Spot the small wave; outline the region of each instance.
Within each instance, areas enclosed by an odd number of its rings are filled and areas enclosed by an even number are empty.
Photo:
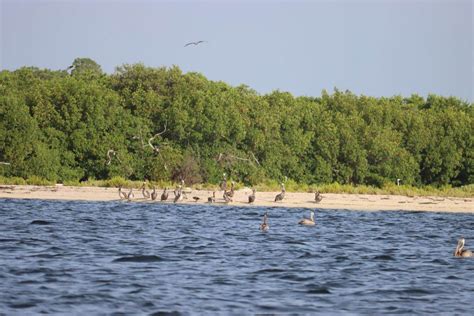
[[[278,273],[285,272],[285,270],[276,268],[266,268],[268,269],[263,269],[255,271],[254,273]]]
[[[376,256],[372,259],[379,260],[395,260],[394,257],[393,257],[389,255],[380,255]]]
[[[52,222],[44,220],[32,220],[34,221],[30,222],[30,225],[48,225],[52,224]]]
[[[113,260],[113,262],[138,262],[142,263],[151,262],[156,262],[164,260],[160,257],[155,255],[140,255],[138,256],[131,256],[121,257]]]
[[[309,286],[306,292],[309,294],[331,294],[331,292],[328,287],[322,286]]]
[[[25,302],[21,303],[16,303],[10,304],[11,309],[12,308],[19,309],[30,308],[36,306],[36,303],[32,302]]]
[[[176,311],[158,311],[150,314],[149,316],[178,316],[183,315],[180,312]]]

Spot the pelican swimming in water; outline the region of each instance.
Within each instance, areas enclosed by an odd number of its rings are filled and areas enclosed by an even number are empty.
[[[284,199],[286,190],[285,191],[285,187],[283,183],[281,183],[281,188],[282,192],[279,194],[275,196],[275,200],[274,200],[275,202],[282,201]]]
[[[456,257],[474,257],[474,254],[471,250],[463,249],[465,244],[465,240],[462,236],[461,239],[458,240],[458,243],[454,253],[455,258]]]
[[[161,201],[166,201],[168,198],[168,194],[166,186],[161,196]]]
[[[255,200],[255,196],[256,198],[255,193],[256,191],[253,187],[252,192],[252,193],[250,196],[249,194],[248,201],[249,204],[254,202]]]
[[[259,229],[264,232],[265,232],[269,230],[268,217],[267,212],[265,212],[263,219],[262,225],[261,223],[259,227]]]
[[[310,213],[310,219],[306,218],[301,219],[301,220],[297,223],[301,225],[312,226],[316,224],[314,218],[314,213],[312,210]]]

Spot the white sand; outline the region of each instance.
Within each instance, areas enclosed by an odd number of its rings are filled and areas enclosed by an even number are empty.
[[[274,202],[274,197],[280,192],[257,192],[254,206],[268,207],[272,206],[329,209],[367,210],[367,211],[384,210],[430,211],[474,213],[474,198],[434,197],[410,197],[393,195],[334,194],[322,193],[323,199],[319,204],[314,203],[314,193],[297,193],[287,192],[285,198],[282,202]],[[119,200],[118,188],[85,187],[72,187],[59,185],[53,186],[44,186],[0,185],[0,198],[37,199],[76,200],[101,201],[110,201]],[[186,199],[178,203],[190,204],[207,203],[207,198],[212,195],[212,191],[200,190],[193,190]],[[231,205],[242,206],[248,206],[248,196],[251,192],[250,188],[236,191]],[[131,202],[163,203],[158,201],[145,200],[140,190],[134,190],[135,197]],[[216,205],[223,205],[222,191],[217,191],[216,196]],[[168,204],[175,197],[171,191]],[[194,202],[193,196],[201,198],[198,202]],[[158,199],[163,191],[159,190]]]

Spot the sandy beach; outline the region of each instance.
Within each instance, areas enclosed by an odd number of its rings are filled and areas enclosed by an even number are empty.
[[[393,195],[332,194],[328,193],[323,193],[323,200],[319,203],[314,203],[314,193],[301,193],[287,192],[285,198],[282,202],[274,202],[274,197],[280,192],[256,192],[256,202],[251,206],[264,207],[282,207],[332,209],[361,210],[371,211],[388,210],[422,211],[453,212],[474,213],[474,198],[436,197],[425,196],[421,197],[412,197]],[[60,185],[52,186],[5,185],[0,185],[0,198],[31,199],[78,200],[95,201],[119,201],[118,188],[89,187],[73,187]],[[178,203],[188,204],[207,203],[208,197],[212,195],[212,191],[202,190],[194,190],[187,194],[187,198]],[[234,200],[227,205],[248,206],[248,197],[251,193],[251,189],[242,189],[235,192]],[[142,193],[138,190],[134,190],[135,196],[131,202],[123,201],[129,203],[164,203],[157,201],[152,201],[148,199],[144,199]],[[216,196],[216,205],[225,205],[222,195],[222,191],[217,191]],[[172,192],[167,203],[171,203],[174,196]],[[198,202],[194,201],[193,197],[199,197]]]

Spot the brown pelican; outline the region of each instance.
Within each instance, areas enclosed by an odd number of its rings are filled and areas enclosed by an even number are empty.
[[[157,194],[155,186],[153,186],[153,190],[151,194],[151,198],[152,200],[156,200],[158,193]]]
[[[255,193],[256,191],[253,187],[252,192],[252,193],[253,194],[249,195],[248,199],[248,203],[253,203],[255,200]]]
[[[275,200],[274,200],[275,202],[282,201],[284,199],[286,190],[285,189],[284,185],[285,184],[281,183],[281,188],[282,192],[279,194],[275,196]]]
[[[232,202],[232,198],[229,196],[229,192],[225,191],[224,192],[223,196],[225,203],[227,203]]]
[[[120,184],[119,188],[118,192],[119,192],[120,199],[127,199],[127,195],[126,193],[122,191],[122,187]]]
[[[461,239],[458,240],[458,243],[454,253],[455,258],[456,257],[474,257],[474,254],[471,250],[463,249],[465,244],[465,240],[462,236]]]
[[[176,190],[175,188],[174,195],[175,193],[174,203],[175,203],[183,199],[182,192],[182,187],[180,184]]]
[[[322,202],[320,201],[324,198],[323,197],[318,190],[317,192],[316,190],[315,195],[315,202],[317,203]]]
[[[150,193],[147,189],[146,191],[146,182],[144,181],[141,188],[143,197],[146,199],[150,198]]]
[[[298,224],[303,225],[311,226],[315,225],[314,214],[314,213],[312,210],[310,213],[310,219],[304,218],[299,221]]]
[[[181,193],[184,199],[188,199],[186,192],[187,190],[189,194],[190,192],[191,194],[191,190],[190,188],[186,188],[185,186],[185,182],[182,178],[181,181]]]
[[[205,42],[207,41],[202,40],[198,40],[200,41],[186,43],[184,46],[185,47],[192,45],[197,46],[197,45]]]
[[[263,220],[262,225],[261,223],[259,229],[264,232],[267,231],[268,231],[269,227],[268,220],[268,216],[266,211],[263,218]]]
[[[132,198],[134,198],[133,188],[130,188],[130,190],[127,195],[127,200],[130,201],[131,201]]]
[[[232,199],[234,195],[234,184],[235,184],[232,180],[231,184],[231,188],[230,191],[228,191],[225,193],[228,197]]]
[[[166,201],[168,199],[168,195],[167,188],[165,188],[161,196],[161,201]]]
[[[208,203],[214,203],[215,201],[215,193],[217,192],[213,191],[213,193],[212,197],[208,197]]]
[[[220,189],[223,191],[225,191],[227,187],[227,184],[226,173],[223,173],[223,178],[220,184]]]

